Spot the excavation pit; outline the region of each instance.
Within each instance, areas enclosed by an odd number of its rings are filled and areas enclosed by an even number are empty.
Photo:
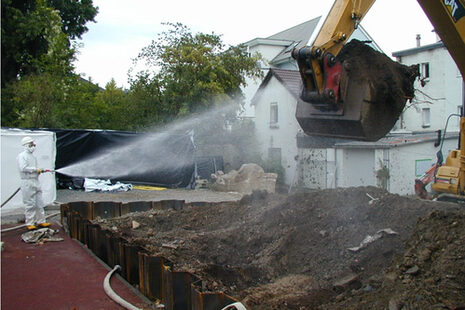
[[[378,290],[382,282],[382,271],[389,267],[394,256],[402,253],[417,220],[435,210],[455,211],[461,208],[454,204],[433,202],[393,195],[374,187],[353,188],[317,191],[290,195],[270,194],[256,192],[236,202],[210,203],[205,202],[187,203],[181,200],[147,201],[126,203],[112,202],[76,202],[62,205],[62,217],[73,237],[88,245],[93,252],[110,266],[121,264],[123,277],[153,301],[163,303],[167,309],[218,309],[234,301],[241,301],[250,309],[306,309],[332,302],[346,292],[362,290],[367,284]],[[387,234],[357,251],[348,250],[360,245],[366,237],[388,227],[397,234]]]

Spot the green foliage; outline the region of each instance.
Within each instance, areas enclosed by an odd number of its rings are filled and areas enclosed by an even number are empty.
[[[97,11],[90,0],[24,0],[18,1],[2,0],[2,51],[2,104],[2,126],[18,127],[100,128],[122,130],[140,130],[150,126],[164,124],[183,117],[199,114],[207,110],[228,105],[232,102],[237,109],[243,98],[240,87],[245,85],[247,77],[261,77],[261,71],[258,65],[259,55],[250,57],[242,46],[226,47],[218,35],[198,33],[193,35],[188,28],[180,24],[167,24],[171,28],[142,50],[135,63],[145,62],[145,69],[130,77],[130,90],[124,90],[117,87],[114,80],[110,81],[103,90],[93,84],[83,80],[74,74],[72,63],[75,58],[75,48],[70,43],[70,39],[78,37],[87,30],[85,22],[92,21]],[[205,134],[206,140],[215,138],[233,139],[238,146],[248,140],[233,133],[225,128],[225,122],[237,126],[236,110],[232,109],[217,119],[215,134]],[[245,143],[241,148],[246,152]]]
[[[36,127],[79,126],[77,119],[90,120],[86,115],[76,115],[82,107],[76,108],[76,104],[86,104],[90,99],[85,91],[80,99],[76,92],[83,87],[73,72],[74,68],[72,64],[75,59],[75,49],[70,43],[70,38],[78,37],[88,29],[83,25],[95,16],[97,9],[92,6],[92,1],[88,0],[84,1],[64,0],[57,1],[35,0],[2,0],[2,22],[1,26],[2,36],[2,126]]]
[[[143,83],[151,86],[155,85],[157,90],[157,101],[153,101],[157,107],[158,120],[168,120],[204,110],[220,105],[225,101],[232,99],[242,99],[240,87],[245,85],[245,76],[260,77],[261,73],[258,63],[259,56],[250,57],[242,47],[225,47],[220,36],[213,34],[206,34],[202,33],[192,34],[188,28],[181,24],[173,24],[169,23],[170,29],[162,34],[148,46],[143,49],[136,60],[136,64],[143,62],[146,68],[144,72],[140,72],[131,81],[131,89],[138,87]],[[217,100],[221,97],[225,100]]]
[[[74,58],[74,51],[71,47],[70,39],[81,36],[87,29],[84,25],[87,21],[92,21],[97,12],[97,8],[93,8],[91,0],[80,1],[68,0],[2,0],[2,21],[1,25],[2,59],[2,88],[12,81],[30,74],[37,74],[44,71],[44,66],[50,65],[51,61],[54,65],[61,64],[65,66],[61,69],[70,73],[72,69],[71,64]]]
[[[95,99],[96,103],[95,104],[99,111],[97,116],[98,128],[103,128],[107,129],[120,130],[127,129],[128,124],[130,124],[128,117],[129,117],[129,112],[127,108],[127,95],[122,88],[117,87],[116,83],[113,78],[106,86],[104,90],[97,93]]]
[[[9,84],[5,90],[6,94],[2,94],[2,124],[8,124],[8,126],[41,128],[42,127],[52,127],[54,124],[53,108],[56,103],[63,101],[63,90],[59,82],[54,76],[48,73],[38,75],[32,74],[22,79]]]
[[[98,7],[93,7],[93,0],[47,0],[48,5],[58,11],[62,21],[62,29],[65,34],[71,39],[81,38],[82,34],[83,34],[89,30],[85,25],[89,22],[95,22],[94,18],[98,13]]]

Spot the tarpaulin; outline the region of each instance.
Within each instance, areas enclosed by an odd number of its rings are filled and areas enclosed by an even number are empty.
[[[144,184],[166,187],[189,187],[193,185],[195,169],[195,148],[190,135],[155,133],[142,133],[105,130],[75,130],[47,129],[56,133],[57,141],[57,148],[56,169],[71,174],[67,176],[57,172],[59,184],[63,187],[76,187],[87,177],[99,179],[108,179],[125,183]],[[72,167],[76,169],[67,169]]]
[[[88,178],[85,178],[84,183],[84,188],[86,192],[110,192],[127,191],[132,190],[132,184],[128,184],[117,182],[113,185],[110,180],[104,180]]]

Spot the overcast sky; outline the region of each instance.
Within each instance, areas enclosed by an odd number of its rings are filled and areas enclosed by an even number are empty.
[[[221,35],[224,43],[230,45],[236,45],[258,37],[266,37],[327,13],[333,2],[332,0],[296,0],[276,2],[257,0],[237,0],[224,3],[212,0],[173,0],[169,1],[137,0],[94,0],[94,5],[100,7],[95,23],[87,23],[89,30],[79,42],[84,46],[80,48],[75,71],[104,87],[113,77],[119,87],[127,87],[127,72],[131,65],[131,60],[161,32],[167,29],[162,23],[167,22],[181,22],[194,32],[213,33]],[[415,35],[420,34],[422,38],[422,45],[436,42],[436,35],[431,31],[434,29],[416,0],[380,0],[375,3],[362,22],[363,27],[389,57],[393,52],[416,47]]]

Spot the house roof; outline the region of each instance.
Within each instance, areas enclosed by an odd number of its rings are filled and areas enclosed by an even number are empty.
[[[278,54],[270,63],[278,63],[291,57],[291,53],[294,48],[298,48],[303,47],[307,45],[313,33],[314,32],[321,17],[318,17],[300,24],[288,29],[275,34],[267,38],[271,40],[286,40],[293,41],[289,45]]]
[[[393,58],[394,57],[400,57],[409,55],[416,54],[420,52],[431,50],[438,48],[445,47],[443,42],[442,41],[431,44],[422,46],[409,49],[395,52],[392,53]]]
[[[293,96],[298,100],[300,100],[300,95],[302,87],[302,80],[299,71],[295,70],[290,70],[271,68],[270,69],[265,77],[251,101],[251,105],[255,105],[257,101],[260,97],[263,92],[262,91],[268,84],[272,77],[275,77],[289,92]]]

